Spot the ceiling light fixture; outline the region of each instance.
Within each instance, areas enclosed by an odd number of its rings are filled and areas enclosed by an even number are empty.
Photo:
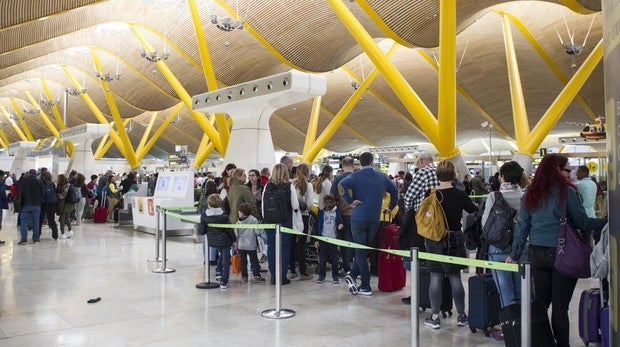
[[[106,73],[104,74],[98,71],[95,74],[96,77],[105,82],[110,83],[117,81],[122,77],[122,73],[121,75],[117,70],[117,73],[113,75],[109,73]]]
[[[44,97],[40,97],[40,103],[46,106],[51,107],[58,105],[60,102],[60,100],[59,99],[55,101],[53,100],[48,99]]]
[[[211,23],[215,25],[219,29],[226,32],[230,32],[236,29],[242,30],[245,23],[245,21],[239,20],[234,20],[230,17],[221,17],[215,14],[210,15]]]
[[[23,112],[27,114],[34,115],[34,114],[38,114],[40,111],[39,109],[29,108],[23,108]]]
[[[165,49],[164,50],[160,56],[157,51],[150,52],[146,52],[146,50],[142,49],[140,51],[140,56],[148,61],[153,62],[164,61],[168,59],[170,52]]]
[[[67,91],[69,95],[74,96],[78,96],[86,93],[86,89],[84,88],[80,89],[74,88],[67,88],[66,91]]]

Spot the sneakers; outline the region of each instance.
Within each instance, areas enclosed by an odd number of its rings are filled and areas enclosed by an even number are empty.
[[[325,280],[325,278],[323,277],[319,277],[316,281],[316,283],[323,283]]]
[[[411,296],[403,298],[401,300],[402,303],[407,305],[411,305]]]
[[[437,319],[432,319],[432,316],[425,319],[424,324],[425,325],[434,329],[438,329],[441,328],[440,321],[439,317],[435,318]]]
[[[221,281],[220,284],[220,288],[222,289],[226,289],[228,286],[228,281]]]
[[[373,294],[371,290],[372,289],[366,288],[358,288],[358,293],[359,295],[370,296]]]
[[[457,318],[457,326],[464,326],[468,325],[468,316],[464,314],[462,315],[458,315]]]
[[[260,276],[255,276],[253,281],[258,283],[259,282],[263,282],[266,280]]]
[[[66,238],[70,238],[74,235],[73,231],[69,230],[65,235],[66,235]]]
[[[358,293],[358,289],[353,278],[348,274],[344,278],[346,282],[347,283],[349,292],[353,295],[357,295]]]
[[[18,241],[18,245],[24,245],[28,242],[23,240],[19,242]]]
[[[502,341],[504,340],[504,336],[501,330],[495,330],[490,333],[490,336],[497,341]]]
[[[220,281],[222,278],[221,274],[220,273],[216,273],[215,279],[216,281]]]

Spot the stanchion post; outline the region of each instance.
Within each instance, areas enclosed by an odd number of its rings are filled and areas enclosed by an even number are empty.
[[[161,259],[159,255],[160,239],[160,220],[161,216],[160,211],[160,206],[156,206],[156,214],[157,222],[156,220],[155,239],[155,255],[153,259],[147,259],[147,262],[157,262],[161,261]]]
[[[275,265],[276,277],[275,281],[276,289],[276,309],[267,309],[262,312],[262,317],[270,319],[281,319],[290,318],[295,316],[295,311],[288,309],[281,309],[281,291],[282,269],[281,258],[282,260],[281,250],[282,246],[280,224],[276,224],[275,229]]]
[[[531,319],[530,321],[531,313],[531,264],[527,262],[519,264],[519,271],[522,277],[521,286],[521,291],[522,295],[521,302],[521,347],[531,347]]]
[[[167,247],[166,241],[167,227],[167,216],[165,207],[160,209],[163,211],[163,217],[162,240],[162,260],[161,267],[153,270],[154,273],[167,273],[174,272],[177,270],[167,267],[167,253],[166,255]]]
[[[204,272],[204,282],[196,284],[196,288],[203,289],[211,289],[219,287],[219,284],[210,282],[210,272],[209,253],[209,249],[208,238],[205,232],[203,244]]]
[[[411,318],[411,347],[418,347],[419,345],[419,299],[420,295],[419,290],[419,269],[418,248],[415,247],[410,249],[411,269],[411,300],[410,304]]]

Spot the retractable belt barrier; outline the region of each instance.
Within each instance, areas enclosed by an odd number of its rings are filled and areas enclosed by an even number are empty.
[[[512,264],[476,259],[465,258],[452,256],[441,255],[423,252],[418,252],[419,259],[429,260],[434,261],[459,265],[472,266],[512,272],[519,272],[518,264]],[[410,250],[384,249],[376,248],[338,239],[315,235],[309,235],[318,240],[319,240],[343,247],[372,250],[376,250],[404,257],[410,257]],[[237,228],[241,227],[246,228],[271,229],[275,229],[275,224],[243,224],[242,226],[235,224],[210,224],[210,226],[221,228]],[[189,222],[200,223],[200,217],[190,216],[177,213],[166,210],[165,213],[170,216]],[[281,227],[281,231],[290,234],[308,236],[305,233],[285,227]],[[178,211],[181,209],[173,209]]]
[[[411,345],[415,347],[419,346],[419,312],[417,308],[419,301],[419,259],[423,259],[445,263],[478,267],[511,272],[519,272],[522,278],[521,287],[522,294],[521,307],[521,322],[529,322],[531,310],[529,303],[531,302],[531,288],[530,263],[512,264],[475,259],[421,252],[416,248],[409,250],[381,249],[332,238],[315,235],[309,235],[313,238],[336,245],[351,248],[374,250],[411,258],[412,277],[411,282]],[[276,251],[276,308],[263,311],[262,316],[271,319],[291,318],[295,315],[295,311],[281,308],[281,273],[280,252]],[[274,224],[210,224],[210,226],[221,228],[245,228],[276,229],[276,250],[280,249],[280,240],[281,232],[297,235],[308,235],[302,232]],[[175,208],[173,209],[164,209],[164,214],[185,221],[196,223],[200,223],[200,217],[185,215],[171,211],[188,211],[192,208]],[[521,324],[521,347],[531,347],[531,337],[530,324]]]

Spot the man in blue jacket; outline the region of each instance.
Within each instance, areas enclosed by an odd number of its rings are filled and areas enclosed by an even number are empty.
[[[384,174],[374,169],[373,164],[374,157],[369,151],[360,155],[359,160],[362,167],[359,171],[350,174],[341,181],[340,185],[344,190],[342,197],[352,208],[351,225],[353,241],[362,245],[368,246],[377,235],[383,199],[385,192],[390,193],[390,200],[389,211],[397,205],[398,197],[398,190],[395,184]],[[366,249],[355,249],[355,263],[350,273],[345,278],[351,295],[372,295]],[[361,278],[361,285],[357,287],[355,281],[359,274]]]

